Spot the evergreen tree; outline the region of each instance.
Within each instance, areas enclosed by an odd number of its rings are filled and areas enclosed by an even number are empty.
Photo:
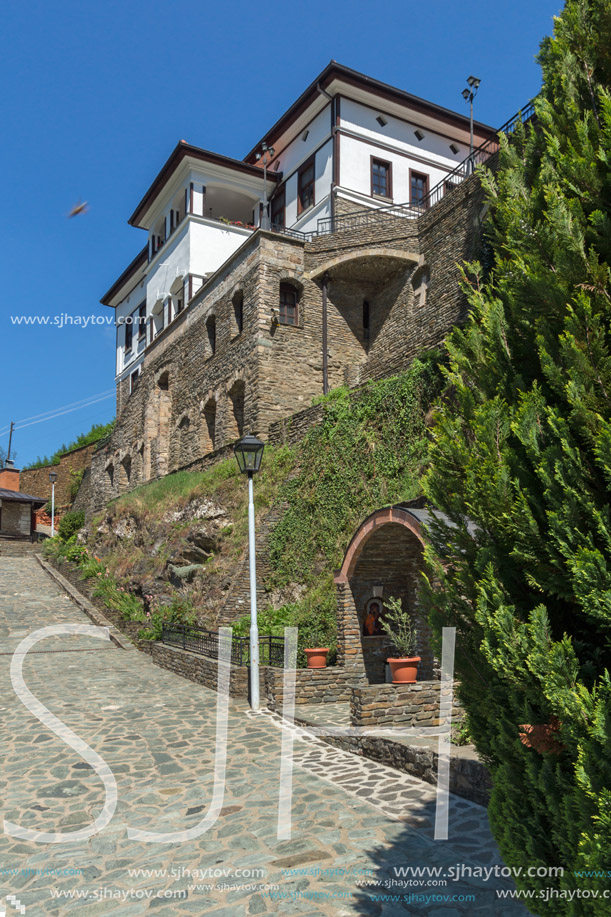
[[[430,575],[424,593],[437,634],[444,624],[457,627],[456,671],[475,743],[491,769],[494,785],[489,811],[492,828],[506,863],[515,867],[564,867],[564,876],[518,879],[522,887],[541,890],[607,889],[611,855],[611,615],[611,293],[609,266],[611,255],[611,0],[569,0],[539,55],[544,79],[534,125],[522,126],[502,146],[499,171],[482,175],[490,205],[487,231],[493,257],[488,275],[476,264],[464,275],[472,312],[467,324],[450,335],[446,396],[436,422],[426,491],[432,503],[452,519],[453,525],[434,524],[427,554]],[[539,914],[609,914],[610,901],[562,897],[528,903]],[[520,724],[549,724],[548,746],[530,747]],[[601,878],[577,876],[574,871],[603,870]]]

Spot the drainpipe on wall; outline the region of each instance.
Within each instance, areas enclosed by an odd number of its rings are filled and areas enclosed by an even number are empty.
[[[329,100],[331,104],[331,125],[332,147],[332,180],[330,192],[331,214],[332,226],[334,221],[335,211],[335,188],[337,187],[336,178],[336,165],[337,149],[336,136],[338,128],[336,115],[337,111],[337,96],[333,96],[326,91],[318,82],[316,89]]]
[[[322,359],[323,381],[323,395],[327,395],[329,390],[328,381],[328,349],[327,316],[327,306],[328,284],[329,277],[327,272],[324,273],[322,284]]]

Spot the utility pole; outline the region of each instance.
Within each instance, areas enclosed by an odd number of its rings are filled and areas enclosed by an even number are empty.
[[[14,422],[11,422],[10,426],[9,439],[7,457],[7,463],[10,459],[12,441],[12,438],[14,426]]]

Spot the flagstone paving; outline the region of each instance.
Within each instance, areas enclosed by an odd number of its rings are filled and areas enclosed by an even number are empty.
[[[144,843],[128,838],[127,826],[158,832],[180,831],[197,825],[207,812],[212,797],[217,694],[153,665],[146,655],[81,635],[52,637],[36,645],[24,660],[23,671],[29,690],[106,761],[116,778],[119,797],[113,820],[99,834],[77,843],[39,844],[0,833],[0,913],[5,902],[7,916],[18,912],[15,898],[28,915],[116,915],[122,917],[210,914],[231,917],[280,912],[299,915],[412,914],[448,917],[465,914],[527,914],[519,903],[495,898],[495,889],[512,887],[505,878],[468,878],[426,888],[397,886],[396,867],[492,866],[502,863],[488,829],[485,809],[452,796],[449,841],[433,840],[435,789],[405,774],[338,750],[294,727],[292,838],[277,839],[279,768],[283,725],[277,714],[251,712],[243,702],[229,701],[227,782],[220,816],[208,832],[183,843]],[[3,819],[35,830],[71,832],[88,826],[101,812],[105,799],[103,783],[89,765],[29,712],[13,692],[9,672],[13,651],[27,633],[52,623],[91,623],[30,556],[0,556],[0,709],[2,728],[0,787]],[[377,895],[396,895],[401,901],[374,900]],[[378,881],[378,886],[358,887],[358,881]],[[437,900],[411,900],[415,895],[437,896]]]

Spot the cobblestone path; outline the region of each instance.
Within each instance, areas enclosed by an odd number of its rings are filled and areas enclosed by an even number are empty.
[[[311,915],[419,915],[453,917],[464,914],[525,915],[520,904],[496,898],[495,890],[512,888],[507,879],[473,877],[431,887],[401,887],[394,867],[492,867],[501,863],[481,807],[452,798],[449,842],[433,841],[434,789],[412,777],[334,749],[311,736],[296,740],[293,788],[293,827],[291,840],[277,840],[278,792],[282,724],[268,713],[253,714],[243,702],[230,701],[227,779],[222,812],[209,832],[181,844],[149,844],[128,839],[127,826],[162,833],[196,826],[209,808],[213,785],[216,694],[153,665],[146,655],[84,636],[54,636],[36,645],[24,660],[23,675],[29,690],[106,761],[118,781],[118,805],[111,823],[97,835],[76,843],[39,844],[7,835],[0,824],[0,914],[96,916],[109,914],[121,917],[215,914],[219,917],[272,913]],[[104,785],[90,765],[34,717],[15,695],[9,678],[13,649],[29,632],[52,623],[91,623],[30,556],[0,556],[0,705],[2,732],[0,784],[3,820],[36,830],[67,833],[90,825],[104,805]],[[395,895],[399,901],[374,900],[376,895]],[[356,882],[380,882],[366,888]]]

